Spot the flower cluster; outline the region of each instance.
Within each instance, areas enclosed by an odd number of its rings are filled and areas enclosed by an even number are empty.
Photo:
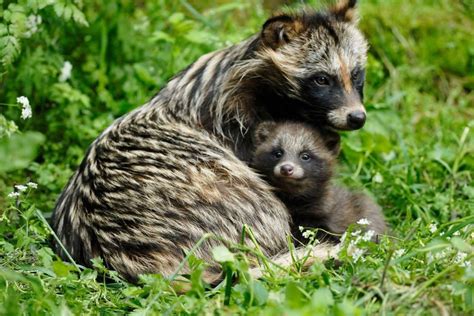
[[[395,251],[394,252],[394,257],[397,258],[398,258],[404,255],[406,251],[405,249],[401,248]]]
[[[347,247],[347,254],[352,258],[354,262],[361,260],[363,263],[365,260],[364,255],[366,251],[363,247],[365,243],[372,241],[375,235],[375,231],[371,230],[368,230],[364,232],[361,230],[357,230],[350,233],[351,239]],[[348,237],[348,233],[347,232],[342,235],[340,243],[337,247],[339,252],[340,252]],[[365,219],[358,222],[365,223],[362,225],[369,225],[365,222],[371,223]]]
[[[368,219],[364,218],[361,218],[358,222],[357,220],[357,224],[361,225],[366,226],[370,225],[371,223]]]
[[[26,21],[26,25],[27,31],[24,33],[25,37],[29,38],[34,34],[38,32],[40,24],[42,23],[42,19],[40,15],[29,15]]]
[[[28,98],[24,96],[21,96],[16,99],[17,103],[21,104],[22,106],[22,111],[21,118],[24,119],[31,118],[32,114],[32,111]]]
[[[434,223],[433,223],[429,225],[429,229],[431,233],[435,233],[437,230],[438,229],[436,224]]]
[[[72,65],[69,61],[65,61],[62,68],[61,69],[61,73],[59,77],[59,80],[60,82],[64,82],[68,80],[71,76],[73,66]]]
[[[452,257],[452,263],[460,266],[466,268],[471,267],[471,261],[467,259],[468,254],[462,251],[457,250],[450,246],[449,246],[444,249],[440,251],[434,253],[430,252],[427,255],[427,259],[428,263],[444,261],[445,260],[450,260]]]
[[[19,196],[29,188],[33,189],[37,189],[38,186],[37,183],[31,182],[29,182],[25,185],[21,184],[17,185],[14,186],[14,191],[8,194],[8,197],[13,198],[19,197]]]
[[[309,245],[313,245],[319,243],[319,242],[316,238],[316,233],[314,230],[310,229],[306,229],[305,227],[301,226],[298,227],[298,228],[301,233],[302,231],[302,235],[304,238],[309,240]]]

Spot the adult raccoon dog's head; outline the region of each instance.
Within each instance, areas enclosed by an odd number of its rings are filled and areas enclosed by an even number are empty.
[[[276,15],[265,22],[260,37],[261,46],[258,50],[257,55],[264,65],[264,80],[270,81],[275,93],[297,101],[291,105],[292,109],[279,109],[275,106],[274,111],[297,113],[295,119],[301,118],[310,123],[321,122],[325,125],[337,130],[353,130],[361,128],[365,124],[366,113],[362,103],[363,97],[363,88],[365,77],[365,68],[368,45],[362,34],[357,28],[356,0],[346,0],[341,2],[326,12],[304,11]]]
[[[265,176],[269,182],[282,192],[293,197],[313,195],[325,186],[331,178],[334,164],[339,152],[340,139],[338,134],[331,132],[322,133],[305,124],[288,122],[283,123],[267,122],[258,125],[254,135],[255,149],[251,165]]]

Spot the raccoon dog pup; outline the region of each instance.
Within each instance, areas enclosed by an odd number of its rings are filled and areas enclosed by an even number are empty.
[[[267,179],[277,190],[277,194],[289,209],[292,219],[292,233],[296,240],[303,242],[303,237],[299,227],[310,228],[319,228],[332,233],[341,234],[352,224],[363,218],[368,219],[370,223],[367,228],[374,231],[376,235],[386,232],[386,227],[382,212],[379,206],[366,195],[362,193],[355,193],[331,184],[331,180],[339,149],[339,134],[327,132],[323,134],[305,124],[287,122],[283,123],[263,122],[257,128],[254,136],[256,148],[251,165],[265,175]],[[326,239],[332,237],[319,231],[317,237]]]
[[[244,224],[252,230],[265,255],[272,256],[288,250],[286,236],[290,231],[288,211],[269,186],[247,164],[253,147],[251,133],[254,126],[264,119],[291,118],[321,128],[352,130],[361,128],[366,120],[362,100],[367,44],[357,25],[354,0],[341,2],[327,11],[304,10],[272,16],[257,34],[230,47],[204,55],[169,81],[148,103],[118,119],[91,144],[83,160],[58,199],[53,216],[53,227],[65,250],[57,245],[56,250],[66,260],[68,253],[79,264],[90,266],[92,257],[101,257],[108,268],[115,270],[133,282],[143,273],[160,273],[166,276],[173,275],[189,250],[208,232],[234,242],[239,242]],[[194,254],[207,262],[213,262],[211,251],[220,242],[206,239]],[[218,266],[210,272],[211,276],[220,273]]]

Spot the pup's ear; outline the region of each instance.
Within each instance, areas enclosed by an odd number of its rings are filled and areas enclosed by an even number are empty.
[[[339,155],[341,147],[341,138],[339,134],[335,132],[327,130],[323,132],[324,134],[325,145],[336,158]]]
[[[283,14],[272,17],[265,22],[262,28],[261,35],[262,41],[264,45],[269,47],[275,50],[276,49],[288,43],[300,33],[302,32],[304,28],[302,23],[296,19],[288,15]]]
[[[267,139],[271,132],[275,129],[276,125],[276,123],[272,121],[264,121],[258,125],[254,133],[254,144],[257,145],[263,143]]]
[[[339,20],[345,22],[352,23],[356,24],[358,21],[358,11],[356,7],[357,1],[358,0],[341,0],[335,5],[331,8],[330,7],[330,12]]]

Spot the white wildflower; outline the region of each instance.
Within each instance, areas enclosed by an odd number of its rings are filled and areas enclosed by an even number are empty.
[[[24,35],[28,38],[32,36],[33,34],[37,33],[39,29],[39,25],[42,23],[42,19],[40,15],[29,15],[26,21],[26,26],[27,30]]]
[[[38,185],[37,183],[32,182],[28,182],[26,185],[31,188],[33,189],[37,189]]]
[[[393,151],[391,151],[387,154],[382,154],[382,158],[386,161],[390,161],[394,159],[396,157],[396,153]]]
[[[383,183],[384,179],[382,175],[378,172],[374,175],[373,180],[376,183]]]
[[[442,260],[442,259],[446,258],[449,253],[450,249],[450,247],[449,247],[445,249],[436,253],[435,252],[434,258],[438,260]]]
[[[355,237],[360,236],[362,232],[361,230],[357,230],[351,233],[351,235]]]
[[[438,229],[436,224],[434,223],[433,223],[429,225],[429,229],[431,233],[435,233],[437,230]]]
[[[17,98],[17,103],[21,104],[22,106],[22,111],[21,118],[24,119],[30,118],[32,116],[32,112],[30,104],[28,98],[24,96],[21,96]]]
[[[372,230],[368,230],[362,237],[362,240],[367,241],[371,241],[375,234],[375,231]]]
[[[428,264],[431,264],[434,260],[434,258],[431,252],[430,251],[427,255],[427,260]]]
[[[352,257],[354,261],[355,262],[356,262],[361,258],[364,253],[364,250],[359,248],[356,248],[352,253]]]
[[[461,235],[460,231],[457,231],[453,233],[453,236],[460,236]]]
[[[460,266],[466,268],[471,267],[471,261],[464,261],[460,263]]]
[[[347,232],[344,232],[340,239],[340,241],[339,245],[343,245],[347,237]]]
[[[15,188],[20,192],[21,192],[25,191],[28,187],[24,185],[15,185]]]
[[[315,236],[315,235],[314,231],[310,230],[305,230],[302,234],[303,237],[307,239],[309,239]]]
[[[302,232],[306,229],[302,226],[299,226],[298,228],[300,232]]]
[[[464,260],[467,256],[467,254],[463,252],[458,252],[455,257],[454,260],[455,263],[459,263]]]
[[[268,300],[273,302],[277,304],[282,304],[284,300],[283,294],[278,292],[271,291],[268,296]]]
[[[59,77],[59,81],[62,82],[64,82],[68,80],[71,76],[72,68],[73,68],[72,64],[68,61],[65,61],[62,68],[61,69],[61,73]]]
[[[434,253],[430,252],[427,255],[428,263],[430,263],[435,262],[433,261],[439,262],[445,259],[450,253],[452,249],[450,248],[452,247],[448,247],[440,251]]]
[[[13,198],[20,196],[20,192],[14,191],[10,193],[9,192],[8,197]]]
[[[406,250],[402,248],[397,250],[394,253],[395,258],[398,258],[404,255]]]
[[[362,225],[369,225],[372,223],[366,218],[361,218],[358,222],[357,220],[357,224]]]
[[[12,192],[8,194],[8,197],[13,198],[18,197],[20,194],[20,192]]]

